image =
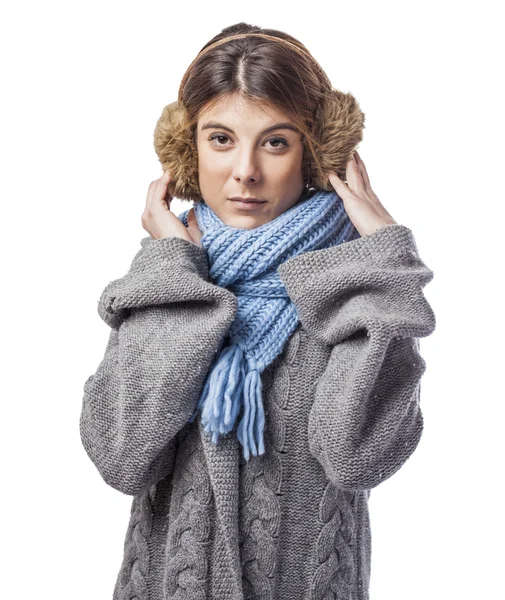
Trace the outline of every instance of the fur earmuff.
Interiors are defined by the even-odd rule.
[[[188,125],[188,117],[186,108],[182,102],[175,101],[165,106],[157,122],[154,133],[154,147],[164,171],[169,170],[171,177],[167,190],[170,195],[181,200],[193,200],[198,201],[201,197],[198,179],[198,154],[191,129]]]
[[[342,180],[346,180],[346,166],[358,143],[362,141],[365,117],[353,95],[333,89],[317,110],[314,134],[317,141],[316,151],[320,163],[319,167],[304,143],[303,175],[311,187],[328,191],[333,189],[327,177],[327,171],[334,171]],[[175,101],[165,106],[157,122],[154,133],[154,147],[164,172],[167,168],[171,174],[171,179],[168,185],[168,194],[181,200],[197,201],[201,200],[198,176],[198,154],[191,127],[189,127],[187,111],[182,102]]]
[[[331,93],[320,106],[315,121],[315,136],[319,143],[318,156],[320,163],[320,171],[316,166],[314,160],[309,161],[310,177],[313,187],[332,192],[333,188],[326,175],[327,171],[334,171],[341,180],[346,181],[346,166],[358,144],[362,141],[365,117],[355,97],[351,94],[332,89]]]

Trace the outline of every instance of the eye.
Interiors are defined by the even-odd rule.
[[[270,146],[274,149],[281,149],[289,146],[288,142],[283,138],[279,137],[275,137],[267,140],[265,143],[269,142],[273,144],[278,144],[279,142],[282,144],[281,146],[277,145]],[[209,137],[209,141],[220,139],[231,139],[227,135],[223,134],[214,134]],[[227,145],[220,142],[214,145],[223,146]]]
[[[215,139],[222,138],[220,139],[226,138],[224,139],[229,139],[228,136],[227,136],[223,134],[214,134],[209,137],[209,139],[210,141]],[[224,145],[219,143],[219,144],[216,145]]]
[[[288,147],[289,145],[285,139],[281,138],[272,138],[267,141],[274,142],[280,142],[284,145],[280,147]],[[274,146],[274,148],[279,148],[279,146]]]

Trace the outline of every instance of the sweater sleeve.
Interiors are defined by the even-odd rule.
[[[125,494],[136,495],[169,474],[172,467],[175,438],[194,412],[210,365],[236,315],[237,298],[231,291],[210,282],[206,249],[179,237],[172,236],[161,239],[144,238],[127,274],[109,283],[102,293],[98,303],[98,313],[111,329],[105,354],[95,373],[85,381],[80,421],[80,436],[85,450],[106,483]]]
[[[304,328],[330,347],[328,362],[313,390],[308,429],[310,453],[321,463],[327,477],[340,487],[349,490],[368,490],[375,487],[398,471],[416,449],[423,431],[423,418],[420,406],[420,380],[427,366],[420,354],[419,338],[430,335],[435,330],[435,316],[422,291],[423,287],[433,279],[433,273],[420,259],[412,231],[404,225],[394,224],[378,229],[373,233],[327,249],[312,251],[289,259],[279,267],[279,274],[296,308]]]

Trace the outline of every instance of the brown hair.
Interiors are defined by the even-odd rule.
[[[154,136],[155,149],[164,168],[170,170],[174,181],[169,193],[182,199],[200,200],[198,181],[196,144],[197,122],[204,107],[209,108],[223,96],[240,93],[252,102],[267,103],[281,111],[296,124],[301,133],[303,145],[302,173],[306,186],[303,197],[318,189],[333,190],[326,177],[327,170],[332,170],[345,180],[345,167],[357,143],[361,141],[365,118],[354,97],[333,89],[330,80],[305,46],[291,35],[274,29],[265,29],[242,22],[224,29],[203,47],[184,75],[179,90],[178,101],[166,106],[157,123]],[[229,40],[231,35],[249,34]]]

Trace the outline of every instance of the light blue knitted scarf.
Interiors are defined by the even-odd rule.
[[[213,444],[217,444],[219,434],[225,434],[233,429],[239,410],[243,408],[236,435],[243,447],[244,458],[265,453],[263,435],[265,420],[263,406],[261,373],[281,353],[286,342],[299,323],[296,307],[290,299],[277,271],[277,267],[288,259],[308,251],[323,249],[360,237],[346,213],[341,199],[336,193],[322,190],[299,202],[271,221],[252,229],[241,229],[226,225],[204,202],[194,203],[194,210],[198,225],[202,233],[201,244],[208,253],[210,279],[216,284],[234,292],[238,301],[236,317],[209,370],[197,407],[190,420],[194,420],[199,410],[206,432],[211,432]],[[188,209],[177,217],[187,226]]]

